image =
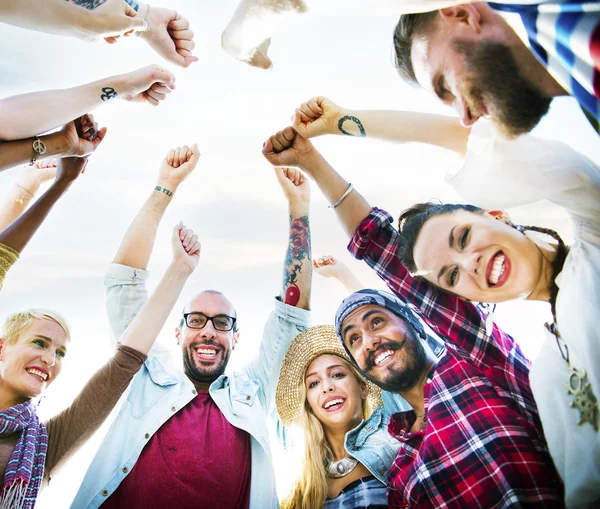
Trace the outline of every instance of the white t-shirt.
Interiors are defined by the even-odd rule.
[[[573,219],[575,239],[557,282],[559,289],[556,308],[558,327],[562,338],[568,346],[571,365],[586,372],[596,397],[600,397],[600,172],[592,162],[563,143],[539,139],[529,135],[510,141],[497,136],[489,124],[480,120],[472,129],[465,162],[458,172],[445,178],[467,202],[489,209],[505,209],[547,199],[564,208]],[[567,507],[572,508],[600,508],[600,435],[588,422],[579,427],[579,411],[571,407],[574,397],[567,393],[569,367],[561,355],[555,337],[548,333],[541,352],[532,365],[530,380],[551,453],[565,483]]]

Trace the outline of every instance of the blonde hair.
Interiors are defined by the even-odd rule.
[[[15,313],[8,316],[4,322],[0,336],[8,343],[14,343],[17,339],[21,332],[31,325],[35,319],[48,320],[56,323],[65,331],[68,340],[70,340],[70,328],[67,322],[63,316],[56,312],[51,310],[38,308],[33,308]]]
[[[282,509],[322,509],[325,504],[328,494],[328,478],[325,465],[333,456],[331,448],[327,440],[321,423],[311,410],[306,397],[306,385],[304,379],[300,382],[304,404],[300,415],[295,424],[303,431],[305,451],[303,459],[301,473],[290,494],[282,503]],[[336,355],[355,377],[359,384],[365,384],[364,379],[353,365],[345,359]],[[363,419],[367,419],[375,409],[370,408],[368,400],[363,400]]]

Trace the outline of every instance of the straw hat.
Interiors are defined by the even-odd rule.
[[[304,401],[301,396],[300,386],[304,383],[304,379],[307,368],[316,357],[325,354],[332,354],[344,359],[354,366],[341,344],[336,335],[335,327],[330,325],[320,325],[311,327],[297,335],[289,346],[281,366],[276,392],[276,406],[281,422],[285,425],[289,425],[300,416]],[[371,409],[375,408],[378,404],[382,406],[381,389],[362,377],[358,381],[367,384],[368,391],[367,400]]]

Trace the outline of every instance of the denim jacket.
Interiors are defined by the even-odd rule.
[[[387,477],[392,464],[397,455],[400,445],[398,441],[388,433],[388,425],[392,414],[410,409],[408,403],[398,395],[382,391],[382,398],[384,402],[384,408],[378,406],[369,418],[351,431],[346,434],[345,441],[345,450],[353,457],[360,461],[379,481],[387,486]]]
[[[134,466],[143,448],[156,431],[173,415],[191,401],[197,395],[194,386],[164,347],[155,344],[142,368],[132,381],[127,397],[92,462],[71,507],[75,509],[98,507],[112,494]],[[211,396],[226,418],[232,425],[248,432],[251,437],[251,482],[250,509],[274,509],[279,508],[266,421],[274,410],[274,395],[281,362],[292,339],[308,325],[309,311],[289,306],[275,299],[275,307],[266,324],[258,356],[241,370],[220,376],[210,387]],[[146,282],[148,271],[111,263],[105,277],[108,316],[114,338],[119,338],[147,299]]]

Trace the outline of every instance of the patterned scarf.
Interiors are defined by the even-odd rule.
[[[10,458],[4,474],[4,485],[0,497],[0,509],[33,509],[43,479],[45,462],[48,444],[48,437],[46,427],[40,422],[33,404],[29,401],[17,405],[0,412],[0,438],[4,438],[20,431],[21,435]]]

